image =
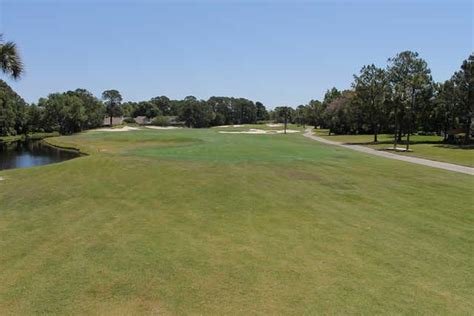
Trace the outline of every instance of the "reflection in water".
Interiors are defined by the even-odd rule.
[[[76,151],[60,149],[55,147],[50,146],[41,141],[19,141],[5,144],[0,142],[0,170],[5,169],[21,168],[42,165],[54,163],[63,161],[78,157],[80,156],[80,153]]]

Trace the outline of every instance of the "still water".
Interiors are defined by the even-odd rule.
[[[78,157],[82,154],[76,151],[62,149],[50,146],[41,141],[36,140],[34,141],[20,141],[9,143],[0,143],[0,170],[7,169],[30,167],[49,164],[64,161]]]

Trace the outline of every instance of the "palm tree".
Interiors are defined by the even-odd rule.
[[[3,36],[4,35],[0,34],[0,66],[1,72],[5,73],[14,79],[19,79],[24,71],[23,64],[20,57],[15,43],[13,42],[3,42]]]

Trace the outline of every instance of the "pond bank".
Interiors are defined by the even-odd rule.
[[[0,136],[0,144],[5,143],[9,143],[18,141],[33,140],[39,140],[44,139],[50,137],[54,137],[59,136],[61,135],[57,132],[53,132],[49,133],[31,133],[27,135],[4,136]]]

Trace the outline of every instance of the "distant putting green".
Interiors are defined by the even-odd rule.
[[[472,314],[474,310],[474,214],[473,209],[474,177],[364,154],[311,141],[298,134],[272,135],[220,134],[218,129],[143,130],[127,132],[90,132],[47,140],[57,145],[80,148],[87,156],[48,166],[1,171],[0,192],[0,312],[6,314],[262,314]]]

